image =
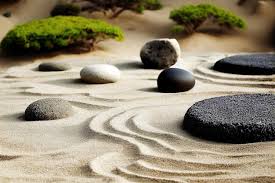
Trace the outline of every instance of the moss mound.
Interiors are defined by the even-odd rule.
[[[223,26],[231,29],[234,28],[244,29],[246,27],[246,23],[239,17],[235,15],[231,12],[215,6],[210,4],[200,4],[198,5],[189,5],[183,6],[178,9],[173,10],[170,14],[170,18],[180,25],[182,25],[182,30],[184,30],[189,33],[196,31],[198,27],[204,23],[205,21],[209,19],[221,26]],[[176,30],[179,31],[179,27],[177,26]]]
[[[46,18],[48,19],[35,20],[25,24],[17,26],[7,34],[1,43],[1,48],[3,53],[10,54],[19,54],[33,52],[50,51],[73,46],[77,46],[88,45],[91,47],[99,41],[107,39],[112,38],[118,41],[123,40],[123,33],[121,29],[117,27],[111,25],[103,21],[84,18],[85,17],[63,16],[55,16],[57,17]]]

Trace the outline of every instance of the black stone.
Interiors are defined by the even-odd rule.
[[[2,14],[3,16],[8,18],[11,17],[12,13],[11,15],[11,12],[8,11]]]
[[[178,59],[179,55],[176,48],[175,47],[169,40],[154,40],[145,44],[141,50],[140,55],[140,56],[145,68],[152,69],[163,69],[168,68],[176,63]]]
[[[231,143],[249,143],[275,140],[275,95],[269,94],[247,94],[243,95],[239,95],[219,97],[208,99],[195,103],[186,113],[183,124],[183,128],[194,135],[202,138],[215,141]]]
[[[171,93],[182,92],[187,91],[193,88],[195,84],[195,80],[192,74],[189,72],[182,69],[174,68],[170,68],[161,72],[159,76],[158,77],[157,83],[158,85],[158,90],[161,92],[167,93]]]
[[[275,54],[252,54],[248,55],[238,55],[225,58],[220,60],[221,61],[216,62],[213,68],[214,70],[226,73],[238,74],[245,75],[270,75],[275,74]]]
[[[47,99],[42,99],[32,103],[32,104],[29,105],[25,111],[25,119],[28,121],[51,120],[53,120],[60,119],[68,117],[73,113],[73,109],[69,102],[66,101],[62,99],[52,98],[45,98]]]

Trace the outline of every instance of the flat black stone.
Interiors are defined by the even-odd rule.
[[[161,72],[158,78],[157,82],[158,86],[158,90],[161,92],[168,93],[174,93],[187,91],[193,88],[195,84],[195,80],[192,74],[189,72],[182,69],[174,68],[170,68]]]
[[[275,54],[252,54],[248,55],[238,55],[229,57],[222,59],[215,63],[215,64],[213,68],[214,70],[226,73],[238,74],[245,75],[270,75],[275,74]]]
[[[227,96],[208,99],[195,103],[186,113],[183,124],[183,128],[195,136],[214,141],[232,143],[249,143],[275,140],[275,95],[269,94],[247,94],[245,95],[241,95]]]

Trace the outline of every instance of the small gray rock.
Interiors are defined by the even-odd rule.
[[[25,120],[30,121],[49,120],[53,120],[60,119],[68,117],[73,114],[73,109],[70,103],[69,102],[62,99],[54,98],[45,98],[47,99],[42,99],[32,103],[32,104],[29,105],[25,111]]]
[[[180,56],[180,47],[176,39],[157,39],[146,43],[141,50],[140,55],[142,61],[145,67],[145,68],[158,69],[163,69],[168,68],[176,63]]]
[[[71,66],[70,65],[65,63],[60,63],[50,62],[48,63],[42,63],[38,66],[38,70],[41,71],[51,72],[52,71],[65,71],[71,69]]]

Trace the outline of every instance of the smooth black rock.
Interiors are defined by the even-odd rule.
[[[192,74],[189,72],[182,69],[174,68],[170,68],[163,71],[162,71],[158,77],[157,83],[158,85],[158,89],[160,92],[169,93],[174,93],[187,91],[193,88],[195,84],[195,80]]]
[[[140,55],[140,56],[145,68],[154,69],[163,69],[168,68],[176,63],[178,59],[180,56],[180,47],[178,43],[175,39],[158,39],[146,43],[141,50]]]
[[[62,99],[52,98],[45,98],[47,99],[42,99],[32,103],[32,104],[29,105],[25,111],[25,119],[28,121],[51,120],[61,119],[64,118],[68,117],[73,114],[73,109],[69,102],[66,101]]]
[[[12,16],[10,15],[12,15],[10,11],[8,11],[2,14],[3,16],[8,18]]]
[[[65,71],[71,69],[71,66],[69,64],[63,63],[58,63],[50,62],[48,63],[42,63],[38,66],[38,70],[41,71],[47,72],[48,70],[48,72],[55,71]]]
[[[195,103],[186,113],[183,124],[183,128],[194,135],[202,138],[215,141],[231,143],[249,143],[275,140],[275,95],[269,94],[247,94],[243,95],[226,96],[208,99]]]
[[[221,61],[216,62],[213,68],[214,70],[226,73],[238,74],[247,75],[270,75],[275,74],[275,54],[252,54],[248,55],[238,55],[225,58],[220,60]]]

